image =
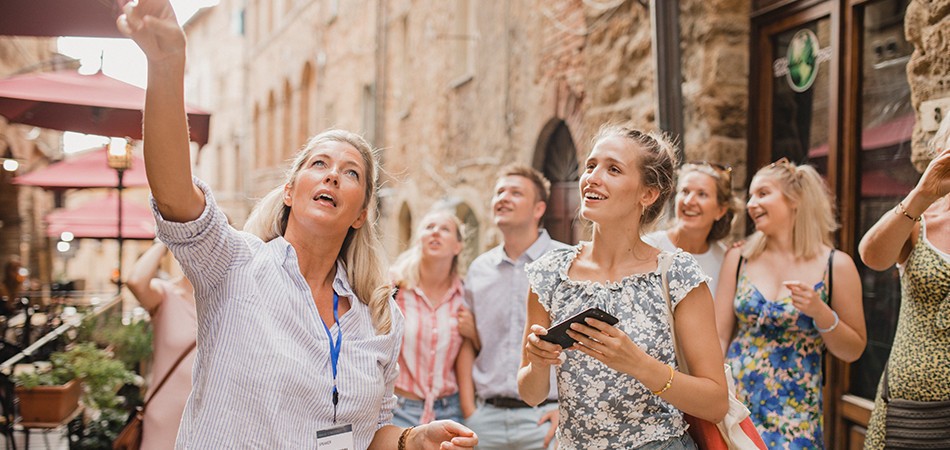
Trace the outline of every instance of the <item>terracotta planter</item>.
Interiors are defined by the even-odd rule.
[[[19,401],[20,414],[24,422],[59,423],[69,416],[77,408],[81,392],[81,382],[75,379],[63,385],[57,386],[39,386],[32,389],[27,389],[17,385],[15,391]]]

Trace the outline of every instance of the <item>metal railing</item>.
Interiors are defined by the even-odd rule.
[[[29,360],[34,354],[45,346],[56,341],[57,339],[68,331],[79,326],[85,318],[96,317],[111,309],[117,305],[121,305],[123,298],[119,295],[115,295],[106,302],[94,306],[92,310],[84,314],[77,314],[64,320],[62,324],[38,339],[24,349],[0,364],[0,374],[10,376],[15,365],[25,360]]]

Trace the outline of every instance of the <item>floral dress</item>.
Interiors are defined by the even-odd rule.
[[[687,428],[683,414],[632,377],[612,370],[599,361],[579,351],[567,351],[565,360],[556,370],[559,401],[560,423],[557,434],[561,449],[626,449],[643,447],[650,443],[682,436]],[[630,275],[617,282],[603,283],[571,280],[568,276],[568,269],[585,243],[575,247],[553,250],[525,268],[530,284],[554,324],[594,306],[598,307],[618,318],[617,328],[624,332],[648,354],[662,362],[677,367],[660,273],[656,271]],[[677,249],[668,273],[670,297],[674,308],[690,291],[708,280],[693,256]]]
[[[739,400],[749,407],[752,419],[760,429],[762,437],[769,449],[805,449],[824,448],[822,429],[822,357],[824,343],[811,318],[801,312],[793,305],[790,292],[775,300],[767,300],[748,278],[743,266],[737,284],[734,306],[738,324],[738,334],[729,347],[726,358],[727,363],[731,365]],[[829,302],[826,280],[814,286],[823,302]],[[827,268],[822,280],[829,278]]]

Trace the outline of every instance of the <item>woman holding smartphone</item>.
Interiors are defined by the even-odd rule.
[[[674,160],[672,145],[660,135],[610,125],[601,130],[588,157],[579,185],[583,201],[580,215],[594,223],[592,240],[567,249],[552,250],[526,268],[531,286],[521,368],[518,375],[520,393],[527,404],[539,404],[548,395],[551,366],[556,367],[561,421],[556,435],[562,449],[652,448],[692,449],[696,446],[687,433],[683,412],[718,423],[729,407],[721,354],[717,350],[715,324],[707,318],[714,312],[706,277],[693,256],[685,252],[665,253],[641,241],[641,230],[655,221],[674,188]],[[547,328],[595,305],[620,320],[615,326],[593,318],[572,325],[567,335],[578,342],[568,349],[541,339]],[[675,319],[675,333],[691,374],[678,371],[660,268],[661,258],[671,258],[668,291]]]

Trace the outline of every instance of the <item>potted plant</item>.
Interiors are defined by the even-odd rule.
[[[38,367],[33,371],[22,372],[14,377],[16,384],[15,392],[20,401],[20,414],[24,422],[45,423],[58,423],[64,420],[77,408],[81,392],[81,383],[70,368],[61,366],[54,366],[45,370]]]
[[[24,421],[59,422],[66,418],[77,406],[77,400],[81,397],[85,406],[96,411],[102,411],[119,408],[123,400],[115,393],[124,384],[133,381],[135,375],[124,367],[123,363],[113,358],[109,352],[98,348],[92,343],[75,344],[66,351],[52,354],[50,358],[49,370],[41,370],[17,375],[14,379],[18,386],[16,392],[20,399],[20,411]],[[43,420],[35,419],[33,407],[43,410],[51,409],[55,414],[43,416]],[[65,391],[60,403],[53,402],[54,395],[41,395],[46,391]]]

